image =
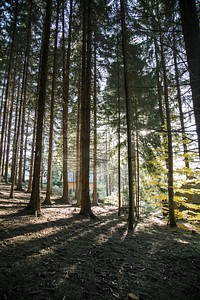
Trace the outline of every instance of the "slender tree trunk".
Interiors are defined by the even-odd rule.
[[[94,98],[93,102],[94,108],[94,153],[93,172],[93,199],[92,204],[94,205],[98,205],[98,201],[97,186],[97,70],[96,51],[96,44],[94,47],[94,86]]]
[[[18,191],[22,191],[23,187],[22,186],[23,164],[23,160],[24,142],[24,135],[25,121],[27,93],[28,72],[29,63],[30,49],[31,33],[32,13],[33,4],[32,0],[30,1],[29,20],[28,18],[27,34],[27,40],[25,53],[24,64],[23,72],[22,87],[21,98],[22,96],[22,114],[21,131],[20,150],[19,162],[18,175],[17,189]]]
[[[184,157],[185,166],[187,170],[191,167],[189,165],[188,150],[186,142],[187,137],[185,129],[184,119],[184,115],[182,106],[181,91],[179,81],[179,72],[177,62],[176,46],[175,41],[175,36],[172,38],[174,39],[173,48],[174,67],[175,69],[175,78],[177,89],[177,98],[179,110],[180,121],[181,125],[182,141],[183,145]],[[186,173],[187,177],[189,176]]]
[[[200,155],[200,36],[199,19],[197,14],[196,1],[194,0],[179,0],[180,9],[181,15],[181,19],[186,51],[189,70],[190,78],[190,82],[191,86],[193,103],[195,120],[196,124],[197,131],[198,143],[199,157]]]
[[[127,37],[126,30],[125,9],[125,2],[124,0],[120,0],[121,16],[122,39],[122,51],[123,55],[124,75],[124,89],[125,93],[126,111],[127,130],[128,152],[128,171],[129,193],[129,211],[128,222],[129,220],[128,228],[129,230],[133,230],[134,211],[133,212],[134,202],[134,193],[132,165],[132,152],[133,154],[131,139],[131,113],[129,89],[128,67],[127,52]]]
[[[121,133],[121,108],[120,93],[119,72],[119,62],[117,62],[117,76],[118,80],[117,87],[117,98],[118,116],[118,127],[117,131],[118,137],[118,216],[120,216],[121,210]]]
[[[12,65],[13,54],[14,50],[15,38],[17,21],[18,13],[18,0],[16,0],[15,5],[15,13],[14,17],[12,35],[10,48],[9,59],[8,70],[7,74],[6,85],[5,95],[4,104],[3,116],[1,132],[0,147],[0,171],[1,169],[2,161],[3,147],[3,143],[5,135],[6,120],[7,112],[8,100],[10,84],[11,71]]]
[[[10,107],[9,115],[8,128],[8,134],[7,132],[8,138],[7,142],[6,155],[5,168],[4,179],[7,184],[8,182],[8,177],[9,161],[10,151],[11,133],[12,118],[13,110],[13,106],[15,94],[16,80],[16,67],[14,73],[13,78],[13,82],[12,93]]]
[[[14,196],[14,187],[15,185],[17,160],[18,152],[18,144],[20,128],[21,111],[20,94],[20,83],[18,84],[17,97],[15,115],[15,124],[14,129],[13,148],[12,160],[11,175],[11,185],[10,194],[10,198],[13,198]]]
[[[82,2],[83,15],[83,28],[82,51],[82,83],[81,106],[81,143],[80,141],[81,149],[81,207],[80,214],[92,217],[94,217],[91,208],[91,203],[89,193],[89,178],[90,142],[90,119],[91,85],[91,59],[92,55],[91,50],[91,39],[92,35],[91,28],[91,1],[87,0]]]
[[[164,52],[163,41],[161,33],[160,34],[161,54],[161,58],[163,74],[164,86],[164,98],[166,114],[167,128],[167,138],[168,158],[168,198],[169,216],[169,220],[170,226],[174,227],[176,226],[176,222],[174,210],[174,194],[173,173],[173,156],[172,139],[171,122],[170,113],[170,109],[168,91],[168,86],[167,73],[165,59]]]
[[[110,136],[108,132],[109,132],[108,123],[109,125],[109,116],[108,118],[108,122],[107,120],[108,124],[106,126],[106,196],[109,196],[110,195],[109,184],[110,177],[109,176],[110,168],[109,164],[110,166],[109,159],[109,151],[110,149],[109,144]]]
[[[136,125],[136,180],[137,184],[136,201],[136,216],[139,221],[140,213],[140,168],[139,151],[139,138],[138,129]]]
[[[56,25],[55,34],[54,49],[53,68],[52,81],[51,100],[50,122],[49,141],[48,161],[47,180],[46,197],[44,202],[42,203],[49,205],[53,203],[51,203],[52,183],[52,167],[53,155],[52,150],[53,146],[54,118],[55,95],[56,77],[56,69],[57,57],[58,37],[58,28],[59,14],[60,4],[60,0],[58,0],[57,3],[57,8]]]
[[[34,152],[35,148],[36,134],[37,118],[37,106],[36,104],[35,111],[34,119],[33,130],[33,134],[32,143],[31,154],[30,167],[29,176],[29,180],[28,185],[27,192],[30,193],[32,189],[33,170],[34,166]]]
[[[39,86],[38,112],[37,124],[36,139],[36,145],[35,154],[34,167],[33,180],[32,185],[31,198],[28,206],[31,210],[36,215],[40,214],[41,209],[40,200],[40,183],[41,173],[42,151],[42,146],[43,124],[45,112],[46,88],[47,83],[48,63],[49,46],[50,30],[51,18],[52,4],[52,0],[47,0],[46,9],[46,13],[44,27],[44,32],[42,44],[41,67],[40,79]]]
[[[28,110],[28,114],[26,122],[26,129],[25,138],[24,149],[23,168],[23,172],[22,179],[24,183],[25,181],[26,165],[27,165],[26,160],[27,156],[27,152],[28,136],[29,123],[30,119],[30,110]]]
[[[157,93],[159,109],[160,125],[160,129],[162,133],[162,136],[163,138],[161,142],[164,144],[164,152],[166,169],[168,169],[168,157],[167,159],[168,154],[166,149],[167,145],[166,143],[167,139],[167,135],[165,131],[164,132],[165,124],[165,116],[164,111],[163,96],[164,94],[163,89],[161,85],[161,79],[162,75],[160,71],[162,67],[161,63],[160,62],[160,58],[158,54],[160,53],[160,50],[157,43],[156,39],[154,39],[155,52],[156,62],[156,69],[157,89]],[[167,215],[168,211],[168,201],[167,196],[166,194],[166,199],[162,199],[162,207],[163,215]]]
[[[117,112],[118,126],[117,130],[118,142],[118,216],[120,216],[121,212],[122,201],[121,200],[121,108],[120,89],[120,81],[119,58],[119,34],[117,34],[117,49],[116,53],[117,57],[117,95]],[[117,6],[118,8],[118,3]]]
[[[76,142],[76,190],[75,197],[77,200],[77,206],[80,206],[81,204],[81,179],[81,173],[80,175],[81,169],[80,165],[81,161],[80,140],[81,122],[81,83],[81,75],[79,76],[78,89],[78,95],[77,118],[77,123]]]
[[[10,105],[10,101],[9,101],[7,109],[6,121],[5,128],[5,132],[6,132],[3,143],[3,147],[2,160],[2,165],[1,176],[3,179],[4,175],[5,164],[6,156],[6,151],[7,141],[8,135],[7,137],[8,121],[9,109]]]
[[[136,98],[134,102],[135,118],[135,137],[134,141],[135,145],[133,148],[135,149],[134,155],[133,156],[135,157],[134,161],[135,179],[135,214],[137,219],[139,219],[139,215],[140,197],[140,175],[139,156],[139,142],[138,123],[138,104]]]
[[[5,70],[4,78],[2,90],[1,104],[0,107],[0,127],[2,124],[2,114],[3,110],[4,98],[4,94],[6,86],[6,80],[7,70]]]
[[[63,41],[62,49],[63,53],[63,195],[61,199],[62,203],[69,204],[68,193],[68,113],[69,91],[69,84],[70,64],[71,48],[71,44],[72,16],[72,12],[73,2],[74,1],[70,0],[70,8],[69,23],[68,36],[67,57],[65,57],[65,53],[66,49],[65,44],[65,29],[64,31],[65,26],[64,9],[65,1],[63,1],[63,37],[62,35]]]

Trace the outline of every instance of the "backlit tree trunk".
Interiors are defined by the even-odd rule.
[[[168,172],[168,198],[169,216],[169,220],[170,226],[176,226],[176,221],[174,211],[174,193],[173,172],[173,158],[172,137],[171,123],[170,112],[169,98],[168,91],[168,83],[166,65],[165,60],[163,42],[162,35],[160,32],[161,53],[161,60],[163,73],[164,89],[164,98],[166,115],[167,129],[167,140],[168,160],[167,170]]]
[[[189,71],[190,77],[190,82],[191,86],[193,103],[195,119],[197,131],[198,141],[199,157],[200,155],[200,36],[199,19],[197,14],[196,1],[194,0],[179,0],[180,9],[181,15],[181,19],[186,51]]]
[[[129,211],[128,222],[129,222],[128,226],[129,230],[133,230],[134,210],[133,212],[134,202],[133,180],[132,163],[132,154],[133,152],[131,138],[131,114],[130,101],[130,97],[128,71],[127,49],[127,36],[126,32],[125,9],[125,2],[124,0],[120,0],[121,19],[122,37],[122,51],[123,55],[124,75],[124,89],[125,93],[126,111],[127,132],[128,150],[128,171],[129,193]]]
[[[173,48],[174,67],[175,69],[175,77],[177,92],[177,98],[179,110],[180,121],[181,125],[182,141],[183,145],[184,157],[185,166],[188,170],[190,166],[189,165],[188,152],[188,148],[186,142],[187,137],[185,129],[184,119],[184,115],[182,105],[181,92],[179,80],[179,71],[177,61],[176,45],[175,40],[175,36],[172,38],[174,39]],[[187,178],[188,176],[186,172]]]

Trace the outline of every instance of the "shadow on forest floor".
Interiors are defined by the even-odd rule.
[[[3,191],[0,197],[0,235],[1,239],[0,270],[0,299],[38,299],[73,300],[86,299],[97,300],[127,299],[127,295],[131,292],[138,295],[140,299],[153,300],[157,299],[161,300],[176,299],[186,300],[191,299],[196,300],[200,299],[200,235],[190,230],[178,228],[171,228],[160,218],[152,214],[144,215],[133,232],[127,230],[126,216],[118,217],[116,208],[105,206],[94,207],[93,210],[100,220],[85,219],[78,215],[80,209],[63,205],[58,205],[42,208],[43,216],[36,218],[21,211],[27,204],[27,193],[17,193],[16,199],[8,199],[7,192]]]

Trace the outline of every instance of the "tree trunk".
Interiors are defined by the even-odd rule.
[[[163,41],[161,33],[160,33],[161,53],[161,60],[163,73],[164,87],[164,98],[166,114],[167,128],[167,139],[168,159],[168,198],[169,216],[169,220],[170,226],[176,227],[176,221],[174,211],[174,196],[173,175],[173,156],[172,139],[171,122],[170,113],[170,109],[168,91],[168,87],[167,72],[166,68],[164,52]]]
[[[28,110],[28,114],[26,122],[25,140],[24,146],[24,150],[23,165],[23,170],[22,181],[25,182],[26,167],[27,163],[26,159],[27,157],[27,153],[28,137],[28,133],[30,117],[30,110]]]
[[[46,197],[43,203],[44,204],[49,205],[53,204],[51,203],[52,183],[52,167],[53,155],[52,151],[53,145],[54,117],[55,96],[56,76],[56,69],[57,57],[58,37],[58,24],[59,18],[60,0],[58,0],[57,3],[57,8],[56,25],[55,34],[54,49],[53,68],[52,81],[51,100],[50,122],[49,139],[48,161],[47,180]]]
[[[28,192],[30,193],[32,189],[33,170],[34,166],[34,152],[35,148],[36,134],[37,118],[37,106],[36,104],[35,111],[34,119],[33,132],[32,142],[31,155],[30,165],[29,178],[27,193]]]
[[[80,181],[81,176],[80,171],[81,173],[81,166],[80,168],[81,158],[80,139],[81,121],[81,81],[81,75],[79,75],[78,88],[78,94],[77,117],[77,122],[76,141],[76,190],[75,197],[77,200],[77,206],[80,206],[81,204],[81,194],[80,196],[81,188],[81,179]]]
[[[6,79],[7,75],[6,77],[7,73],[7,70],[5,70],[4,78],[3,82],[2,91],[1,103],[0,108],[0,126],[2,123],[2,115],[3,109],[4,97],[4,93],[6,86]]]
[[[16,80],[16,67],[14,73],[13,78],[13,82],[12,93],[10,107],[9,115],[8,128],[8,134],[7,132],[8,138],[7,142],[6,155],[5,168],[4,179],[7,184],[8,182],[8,178],[9,160],[10,151],[11,133],[12,118],[13,112],[13,106],[15,94]]]
[[[21,131],[20,150],[19,161],[18,176],[18,180],[16,189],[21,192],[23,188],[22,185],[23,165],[23,159],[24,143],[24,139],[25,119],[26,107],[27,95],[27,91],[28,73],[29,61],[30,51],[31,31],[32,13],[33,3],[34,2],[30,1],[30,7],[28,23],[27,30],[27,40],[25,52],[24,63],[23,73],[22,86],[21,91],[22,89],[21,95],[22,101],[22,112]]]
[[[10,196],[8,197],[13,198],[14,196],[14,190],[16,175],[17,158],[18,154],[18,144],[20,129],[21,111],[20,94],[20,82],[18,85],[17,96],[17,100],[15,114],[15,124],[14,129],[13,148],[12,160],[11,173],[11,183]]]
[[[109,124],[108,126],[109,122],[109,116],[108,118],[106,128],[106,196],[109,196],[110,194],[110,174],[109,176],[110,170],[110,158],[109,160],[110,154],[110,139]]]
[[[128,222],[129,220],[128,228],[129,230],[133,230],[134,211],[133,212],[134,202],[134,193],[133,188],[134,190],[133,182],[132,161],[132,152],[133,152],[131,140],[131,114],[130,101],[130,97],[128,71],[127,49],[127,37],[126,30],[125,9],[125,2],[124,0],[120,0],[120,9],[121,18],[122,40],[122,51],[123,55],[124,75],[124,90],[125,94],[126,110],[127,131],[128,151],[128,171],[129,193],[129,211]]]
[[[82,2],[82,6],[83,12],[82,18],[83,26],[82,49],[82,76],[81,113],[81,139],[80,143],[81,147],[81,207],[80,214],[87,216],[94,217],[91,208],[91,203],[89,193],[89,183],[90,147],[90,119],[91,85],[91,39],[92,35],[91,28],[91,1],[87,0]]]
[[[62,19],[63,32],[62,36],[63,40],[62,48],[63,54],[63,193],[62,197],[60,201],[66,204],[69,204],[68,193],[68,113],[69,91],[69,79],[70,67],[71,45],[71,40],[72,18],[72,12],[73,2],[74,1],[70,0],[70,10],[69,21],[68,36],[67,57],[65,57],[65,53],[66,49],[65,44],[65,22],[64,9],[65,1],[63,1],[63,21]]]
[[[47,0],[46,9],[46,13],[44,27],[44,33],[42,43],[41,65],[41,69],[39,87],[38,111],[37,125],[36,138],[36,147],[35,152],[34,169],[32,186],[31,197],[28,207],[36,215],[40,214],[41,209],[40,202],[40,182],[41,172],[42,150],[42,146],[43,124],[45,111],[46,89],[47,82],[48,64],[49,45],[50,31],[51,18],[52,4],[52,0]]]
[[[3,146],[4,138],[5,134],[6,120],[7,112],[8,100],[10,84],[11,71],[12,65],[13,54],[14,50],[15,38],[17,21],[18,13],[18,0],[16,0],[15,7],[15,13],[14,17],[12,35],[10,49],[9,57],[8,70],[7,74],[6,85],[4,105],[3,115],[1,132],[0,147],[0,171],[1,169],[2,162]]]
[[[97,70],[96,51],[96,45],[95,43],[94,50],[94,94],[93,98],[94,114],[94,153],[93,172],[93,195],[92,204],[95,206],[99,205],[98,204],[97,184]]]
[[[189,165],[188,150],[186,142],[187,136],[186,136],[184,120],[184,115],[182,105],[181,93],[179,81],[179,72],[177,62],[176,46],[175,41],[175,36],[173,36],[173,54],[174,62],[175,74],[175,78],[177,89],[177,99],[178,103],[180,120],[181,126],[182,139],[184,155],[184,160],[186,169],[188,170],[190,166]],[[188,178],[188,174],[186,171],[186,175]]]
[[[197,13],[196,2],[195,0],[179,0],[180,9],[181,15],[181,19],[186,51],[189,70],[190,78],[190,82],[191,86],[193,103],[195,119],[197,131],[198,143],[199,157],[200,155],[200,36],[199,21]]]
[[[117,76],[118,80],[117,87],[117,99],[118,117],[118,126],[117,130],[118,138],[118,216],[120,216],[121,210],[121,108],[120,93],[119,72],[119,60],[117,63]]]

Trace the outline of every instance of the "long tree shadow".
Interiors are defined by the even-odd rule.
[[[111,299],[127,299],[127,294],[131,292],[139,294],[141,299],[158,299],[167,300],[180,299],[184,300],[191,299],[198,300],[200,295],[199,284],[200,277],[198,268],[200,264],[199,251],[199,235],[195,235],[179,229],[171,229],[162,225],[157,225],[144,219],[138,225],[133,232],[128,231],[125,216],[118,217],[116,210],[108,212],[106,216],[99,212],[100,220],[96,221],[84,218],[78,215],[78,210],[74,211],[69,207],[57,205],[54,210],[50,207],[44,208],[44,213],[40,218],[24,215],[21,211],[9,214],[8,210],[1,228],[0,293],[2,299],[89,299],[94,300]]]

